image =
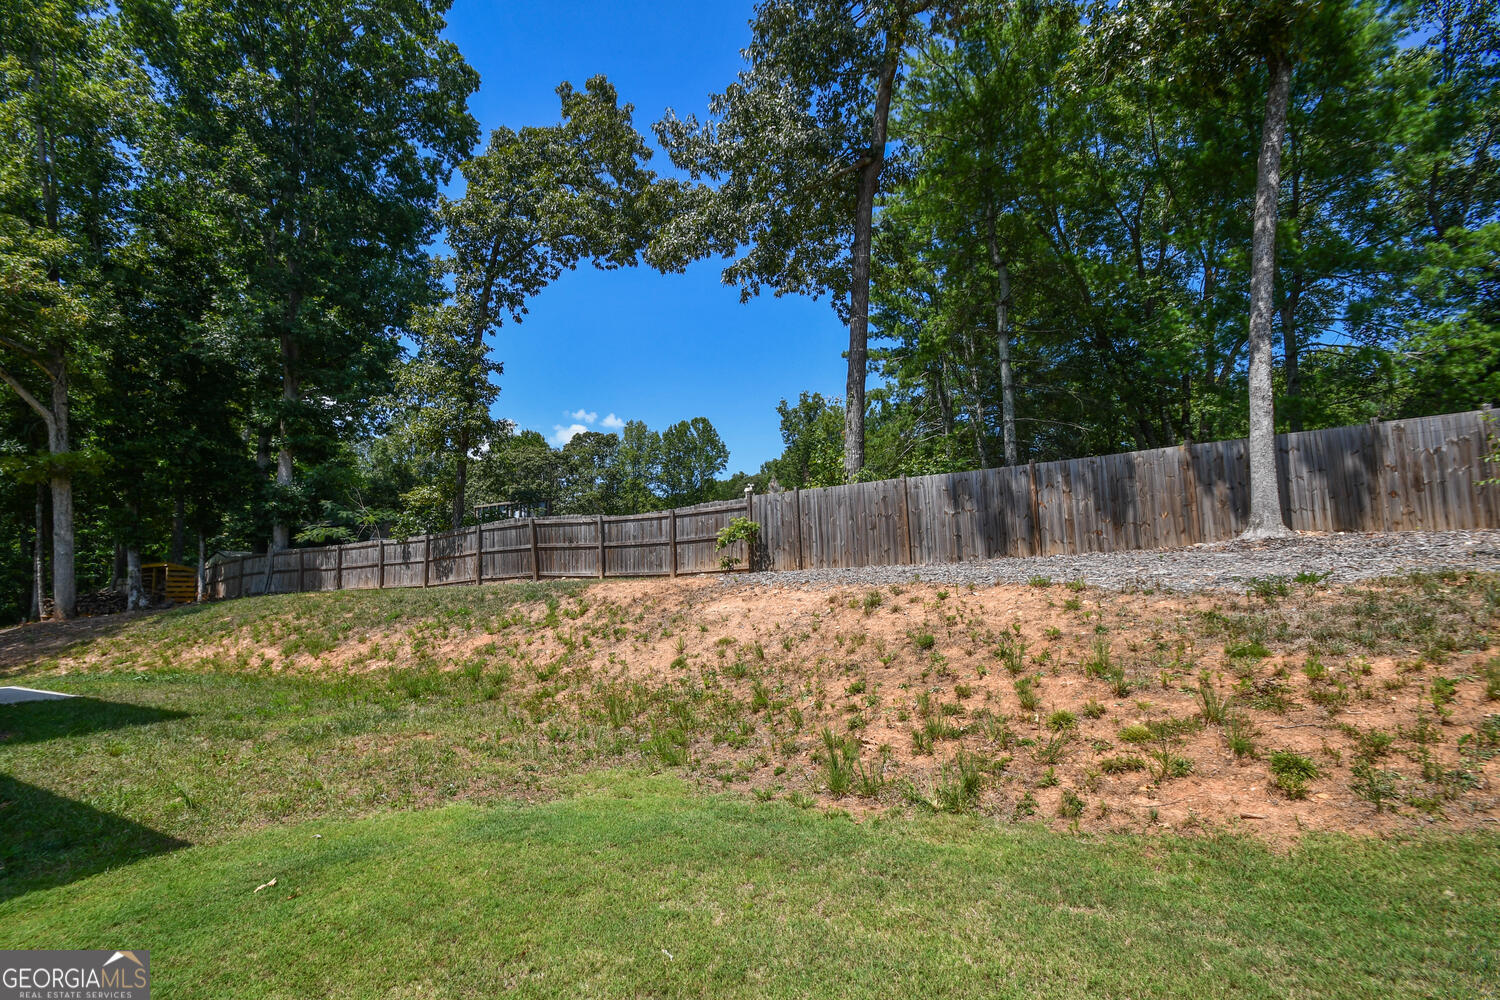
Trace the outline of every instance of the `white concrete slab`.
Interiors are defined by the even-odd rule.
[[[0,686],[0,705],[37,701],[63,699],[75,697],[68,694],[16,686]]]

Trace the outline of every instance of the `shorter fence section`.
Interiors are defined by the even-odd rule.
[[[743,540],[720,550],[716,548],[718,533],[735,518],[749,515],[755,500],[748,498],[628,516],[563,516],[490,522],[453,531],[401,540],[380,539],[344,545],[290,549],[268,555],[253,555],[220,560],[207,569],[207,594],[212,599],[309,591],[439,586],[533,579],[671,576],[725,571],[726,557],[739,569],[747,569],[751,554]]]

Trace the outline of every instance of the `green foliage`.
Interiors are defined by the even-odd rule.
[[[1301,799],[1306,797],[1308,782],[1319,777],[1319,769],[1310,758],[1291,751],[1279,750],[1273,752],[1269,759],[1269,764],[1272,781],[1291,799]]]
[[[728,450],[711,422],[706,417],[696,417],[668,426],[661,434],[660,465],[656,476],[668,505],[688,505],[711,500],[714,478],[727,466]]]
[[[738,542],[743,542],[752,549],[758,540],[760,527],[757,522],[743,517],[735,517],[718,532],[715,542],[715,551],[721,551]],[[739,563],[739,557],[726,555],[719,560],[724,569],[731,570]]]

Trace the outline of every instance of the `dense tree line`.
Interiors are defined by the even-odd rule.
[[[1253,217],[1268,98],[1279,73],[1286,92],[1279,183],[1272,187],[1275,257],[1268,257],[1265,322],[1279,431],[1468,408],[1495,400],[1500,387],[1500,90],[1500,19],[1494,2],[1268,4],[1017,2],[973,6],[930,21],[905,58],[889,129],[896,148],[875,229],[870,402],[863,474],[871,478],[1102,453],[1247,434]],[[807,397],[781,413],[787,452],[765,470],[785,486],[839,481],[848,471],[829,462],[844,401]]]
[[[46,590],[66,615],[79,588],[138,579],[143,553],[191,562],[201,548],[265,549],[458,526],[483,502],[508,501],[533,511],[622,513],[737,495],[744,485],[792,487],[1106,452],[1247,434],[1263,474],[1271,432],[1470,407],[1500,391],[1500,15],[1493,0],[1072,3],[1061,0],[761,0],[753,12],[744,69],[698,116],[666,113],[651,130],[676,170],[659,176],[631,108],[602,76],[558,88],[558,122],[480,135],[466,104],[479,79],[442,32],[448,0],[0,0],[0,619],[39,614]],[[844,396],[807,394],[778,408],[786,451],[754,475],[722,480],[728,451],[707,419],[578,434],[559,447],[502,419],[498,336],[558,274],[578,266],[678,269],[706,256],[726,259],[724,278],[742,292],[827,296],[849,332]],[[439,190],[457,169],[465,192],[450,201]]]

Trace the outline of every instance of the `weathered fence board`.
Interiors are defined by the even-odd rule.
[[[293,591],[435,586],[524,579],[657,576],[724,571],[726,555],[737,569],[770,570],[940,563],[1010,556],[1174,547],[1235,537],[1248,517],[1248,457],[1243,439],[1013,467],[780,492],[742,499],[628,516],[566,516],[495,522],[407,540],[373,540],[342,546],[297,549],[218,561],[208,570],[207,591],[214,599]],[[1500,526],[1500,489],[1481,486],[1500,471],[1489,461],[1491,425],[1488,410],[1281,435],[1276,446],[1284,514],[1293,529],[1312,531],[1446,530]],[[742,541],[718,551],[715,538],[734,518],[749,516],[761,527],[753,553]]]

